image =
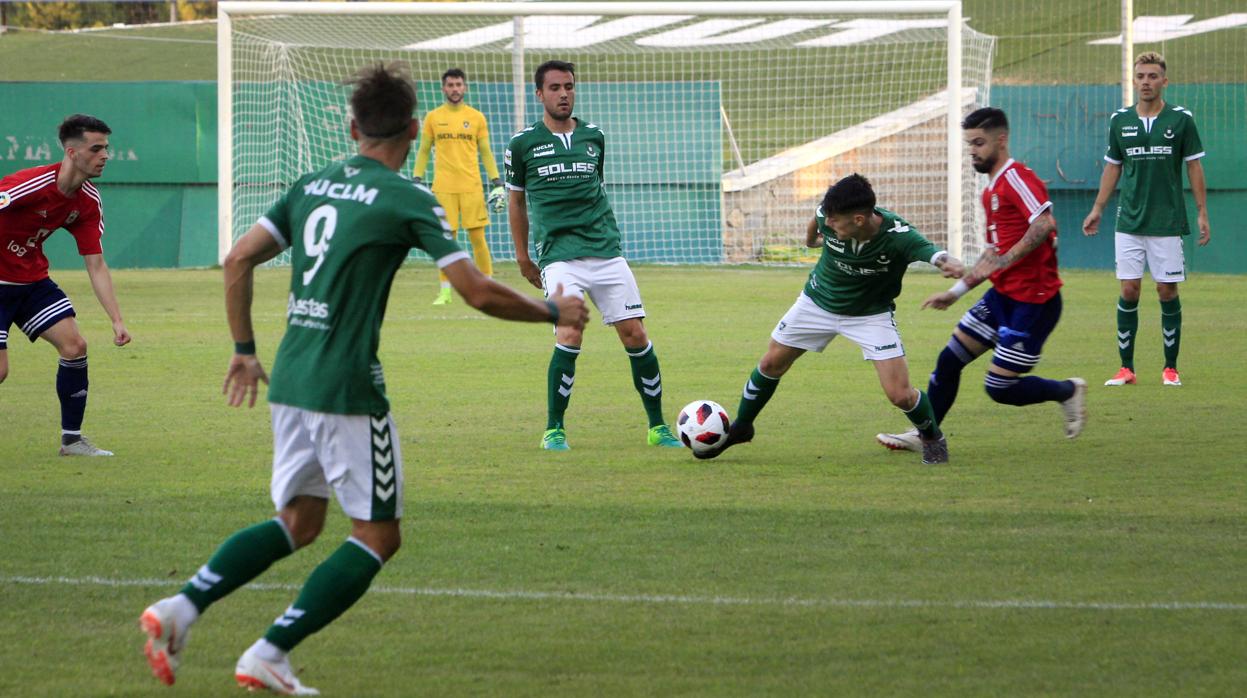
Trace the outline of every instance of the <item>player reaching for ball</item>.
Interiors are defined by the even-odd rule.
[[[769,347],[747,381],[726,440],[717,448],[693,453],[699,458],[714,458],[729,446],[753,440],[754,422],[779,385],[780,379],[806,351],[820,352],[838,335],[843,335],[860,346],[864,359],[872,361],[887,398],[906,415],[920,436],[924,464],[948,462],[948,448],[927,395],[911,386],[905,353],[893,316],[894,300],[901,292],[903,275],[911,262],[921,261],[933,264],[948,277],[959,278],[965,270],[961,262],[945,251],[939,250],[899,215],[877,206],[875,192],[866,178],[854,173],[831,186],[806,231],[806,246],[824,248],[801,294],[772,332]]]

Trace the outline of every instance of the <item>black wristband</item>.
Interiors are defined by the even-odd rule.
[[[256,345],[254,340],[244,342],[235,342],[235,354],[246,355],[256,355]]]
[[[550,322],[557,325],[559,318],[559,310],[557,304],[551,300],[546,300],[546,305],[550,314]]]

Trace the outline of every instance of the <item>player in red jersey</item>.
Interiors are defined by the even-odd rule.
[[[104,224],[100,194],[89,180],[100,176],[109,157],[109,128],[102,120],[77,113],[65,119],[59,129],[59,139],[66,153],[61,162],[22,170],[0,179],[0,383],[8,376],[7,338],[9,328],[15,323],[32,342],[41,337],[56,347],[60,357],[56,387],[61,406],[62,436],[60,455],[112,456],[111,452],[97,448],[82,435],[81,428],[87,400],[87,345],[74,319],[76,314],[68,297],[48,276],[48,262],[42,250],[43,241],[62,226],[74,236],[95,294],[112,321],[115,345],[123,346],[132,340],[123,322],[101,246]]]
[[[1002,110],[986,106],[971,113],[961,122],[974,169],[991,177],[982,199],[987,221],[986,247],[973,269],[947,291],[930,296],[921,306],[944,310],[984,279],[991,279],[993,287],[961,318],[930,377],[928,395],[940,425],[955,400],[963,367],[992,347],[994,356],[985,378],[986,393],[996,402],[1018,406],[1047,402],[1058,402],[1064,414],[1066,438],[1076,438],[1085,423],[1086,382],[1080,378],[1058,381],[1024,375],[1038,364],[1043,344],[1059,320],[1062,304],[1056,254],[1057,230],[1046,188],[1034,172],[1009,156],[1007,117]],[[887,448],[921,451],[921,442],[916,433],[879,434],[876,439]]]

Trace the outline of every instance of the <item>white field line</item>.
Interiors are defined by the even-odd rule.
[[[630,604],[661,604],[758,607],[826,607],[830,608],[1030,610],[1139,611],[1215,611],[1246,612],[1247,603],[1195,601],[1124,602],[1088,602],[1030,599],[974,600],[856,599],[781,597],[745,597],[649,594],[619,594],[447,588],[394,587],[379,585],[371,588],[371,593],[419,596],[529,601],[555,601]],[[169,588],[182,585],[183,581],[155,578],[119,579],[94,576],[76,577],[52,576],[0,576],[0,584],[123,587]],[[265,591],[298,591],[300,584],[252,583],[246,589]]]

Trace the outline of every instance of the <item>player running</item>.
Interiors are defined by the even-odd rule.
[[[192,625],[209,606],[258,576],[269,566],[315,540],[323,528],[331,491],[353,523],[350,537],[310,574],[297,599],[240,658],[234,672],[239,685],[293,695],[316,695],[295,676],[286,655],[301,642],[330,623],[362,597],[381,568],[399,549],[403,496],[402,456],[377,355],[381,326],[393,277],[413,247],[428,252],[471,306],[499,318],[582,328],[587,316],[582,300],[556,291],[543,303],[484,277],[460,249],[431,191],[398,175],[418,131],[415,87],[400,63],[370,65],[359,72],[350,101],[350,136],[359,143],[357,155],[304,176],[235,245],[224,262],[227,314],[235,345],[224,386],[230,406],[254,405],[259,381],[269,382],[256,355],[251,310],[254,268],[289,248],[292,257],[286,331],[275,358],[269,394],[274,442],[271,494],[279,516],[234,533],[175,595],[158,601],[144,611],[139,622],[148,637],[145,652],[154,675],[172,685]]]
[[[124,346],[131,341],[116,299],[111,275],[102,253],[104,226],[100,193],[89,180],[100,177],[109,158],[109,126],[93,116],[77,114],[67,117],[59,127],[59,139],[65,153],[61,162],[22,170],[0,179],[0,383],[8,374],[7,342],[9,329],[15,322],[32,342],[41,337],[55,347],[59,355],[56,390],[60,403],[62,436],[59,452],[62,456],[113,456],[112,452],[97,447],[81,433],[88,393],[87,344],[75,320],[76,312],[68,297],[50,277],[42,243],[58,228],[65,228],[74,237],[96,296],[111,320],[115,346]]]
[[[1063,410],[1065,435],[1072,439],[1080,434],[1086,419],[1085,406],[1086,382],[1080,378],[1057,381],[1025,375],[1038,364],[1043,344],[1058,322],[1062,306],[1056,254],[1057,228],[1045,186],[1033,171],[1009,157],[1007,117],[1002,110],[986,106],[971,113],[961,122],[974,170],[990,175],[989,184],[981,196],[986,215],[986,247],[973,269],[947,291],[931,295],[921,306],[943,310],[988,277],[994,286],[961,318],[930,377],[928,392],[936,418],[942,425],[958,393],[962,369],[990,348],[995,348],[985,379],[986,392],[995,402],[1018,406],[1057,401]],[[918,451],[923,447],[917,433],[912,430],[899,434],[878,433],[877,440],[889,449]]]
[[[488,203],[497,214],[506,208],[506,194],[490,146],[487,122],[483,114],[465,103],[466,75],[462,69],[450,68],[442,75],[441,85],[445,103],[425,115],[414,168],[414,179],[421,183],[426,173],[432,148],[435,162],[432,190],[446,213],[447,221],[456,234],[461,226],[467,229],[476,265],[487,276],[492,276],[492,260],[485,236],[485,228],[489,223],[477,161],[479,157],[491,182]],[[452,301],[451,286],[445,272],[439,272],[440,290],[432,305],[445,305]]]
[[[619,229],[604,190],[605,135],[597,125],[572,117],[576,85],[573,64],[554,60],[540,64],[535,73],[536,95],[544,107],[542,118],[513,136],[504,157],[510,199],[509,220],[519,268],[524,277],[536,287],[549,291],[561,285],[577,296],[587,294],[601,312],[603,323],[614,327],[630,360],[634,385],[641,398],[649,422],[648,445],[681,448],[662,417],[662,386],[658,360],[643,323],[645,313],[636,280],[622,254]],[[575,378],[575,366],[584,334],[580,328],[562,327],[556,329],[556,343],[547,373],[548,421],[541,443],[545,450],[568,451],[564,421]],[[535,264],[529,255],[529,204],[538,260]]]
[[[1117,343],[1122,367],[1105,385],[1116,386],[1136,383],[1133,358],[1138,325],[1138,304],[1145,261],[1153,277],[1160,302],[1164,362],[1161,385],[1181,386],[1181,380],[1176,366],[1180,348],[1182,316],[1177,284],[1185,280],[1183,236],[1189,235],[1181,173],[1184,162],[1197,210],[1198,245],[1207,245],[1211,235],[1207,210],[1205,176],[1201,161],[1205,153],[1191,112],[1180,106],[1167,104],[1161,96],[1168,83],[1164,58],[1153,51],[1139,55],[1134,64],[1134,86],[1140,100],[1133,106],[1118,110],[1111,118],[1105,164],[1096,200],[1082,227],[1085,235],[1096,235],[1104,207],[1120,179],[1122,183],[1114,239],[1117,277],[1120,281],[1121,295],[1117,303]]]
[[[806,231],[806,246],[824,248],[801,294],[772,332],[769,347],[747,381],[727,438],[719,449],[693,454],[699,458],[713,458],[732,445],[753,440],[753,423],[773,394],[781,378],[806,351],[821,352],[839,334],[859,345],[865,359],[873,363],[886,397],[913,423],[926,465],[948,462],[948,448],[927,395],[911,385],[903,346],[893,316],[895,298],[901,293],[903,275],[911,262],[931,262],[948,277],[959,278],[965,272],[962,262],[939,249],[897,214],[876,206],[876,196],[868,180],[855,173],[831,185]]]

